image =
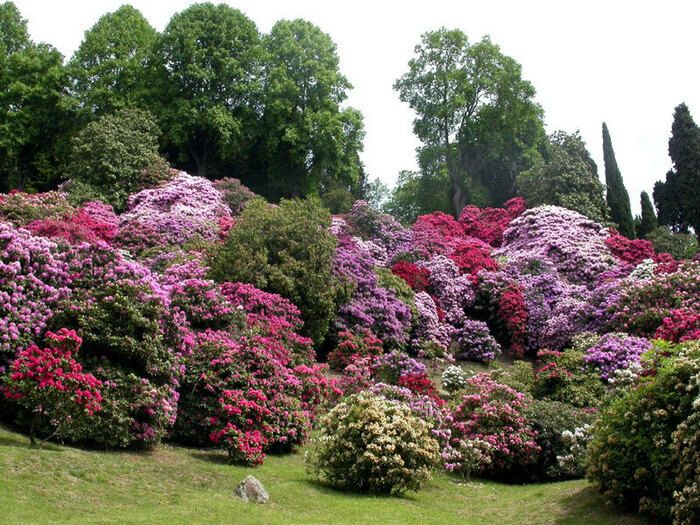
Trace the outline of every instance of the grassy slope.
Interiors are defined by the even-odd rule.
[[[214,523],[259,524],[363,523],[516,524],[643,524],[637,516],[625,516],[606,509],[592,487],[583,481],[523,486],[511,486],[481,481],[464,484],[444,475],[437,476],[430,486],[418,494],[400,498],[341,493],[310,480],[303,470],[303,454],[268,458],[262,468],[250,469],[227,465],[218,453],[168,446],[163,446],[149,453],[108,453],[48,445],[41,449],[31,449],[25,437],[0,427],[0,523],[150,523]],[[244,504],[231,497],[236,484],[248,473],[252,473],[264,483],[272,497],[269,505]]]

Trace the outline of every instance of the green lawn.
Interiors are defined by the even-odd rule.
[[[310,524],[314,523],[447,524],[640,524],[645,522],[636,516],[623,515],[607,509],[593,488],[583,481],[523,486],[512,486],[483,481],[461,483],[445,475],[438,475],[431,485],[418,494],[399,498],[342,493],[317,483],[304,473],[302,453],[278,457],[268,457],[263,466],[255,469],[227,465],[219,453],[163,445],[152,452],[107,453],[50,445],[39,448],[29,447],[27,438],[0,427],[0,522],[9,524],[40,523],[145,523]],[[245,504],[231,497],[236,484],[248,473],[252,473],[264,483],[272,498],[269,505]]]

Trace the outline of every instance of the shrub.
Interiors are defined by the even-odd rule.
[[[539,365],[534,372],[534,379],[533,395],[537,398],[567,403],[575,407],[598,407],[605,399],[608,393],[606,388],[600,378],[599,372],[589,369],[585,362],[585,352],[572,349],[564,352],[550,351],[542,351],[538,352]]]
[[[82,341],[73,330],[60,329],[56,334],[49,332],[45,333],[46,349],[33,345],[18,354],[4,380],[4,397],[11,399],[19,405],[24,413],[24,417],[29,420],[29,437],[34,445],[36,432],[41,430],[49,433],[45,440],[53,437],[61,439],[88,429],[93,415],[101,410],[102,397],[100,390],[102,383],[91,374],[82,372],[82,366],[72,357],[77,353]]]
[[[668,316],[663,319],[662,324],[656,331],[655,337],[659,339],[663,339],[677,343],[680,342],[700,339],[700,311],[686,308],[675,309],[670,311]]]
[[[604,382],[615,377],[615,371],[627,369],[634,364],[639,363],[640,358],[643,353],[651,349],[652,345],[649,341],[643,338],[631,337],[624,334],[611,333],[604,335],[593,345],[587,349],[584,360],[588,365],[599,369],[601,378]]]
[[[144,172],[158,157],[158,137],[160,132],[154,119],[148,112],[138,109],[123,109],[92,122],[80,131],[74,139],[69,172],[75,180],[92,188],[101,199],[119,210],[123,209],[130,194],[145,187]]]
[[[41,220],[59,220],[74,213],[75,209],[68,201],[65,193],[56,191],[33,194],[14,192],[7,195],[0,195],[0,220],[6,221],[17,227],[23,227],[34,221]]]
[[[522,360],[515,360],[511,366],[496,369],[491,375],[497,382],[509,386],[517,391],[530,395],[533,395],[535,381],[534,376],[534,371],[532,363]]]
[[[221,192],[224,201],[230,210],[231,214],[236,215],[240,215],[246,203],[257,195],[242,184],[240,180],[227,177],[214,182],[214,187]]]
[[[646,238],[652,243],[656,251],[660,253],[669,253],[676,259],[692,259],[698,252],[698,242],[697,235],[690,233],[676,233],[667,228],[658,228],[647,234]]]
[[[675,492],[681,507],[678,512],[682,515],[685,502],[684,493],[692,498],[693,484],[697,478],[685,468],[693,466],[679,456],[681,442],[684,450],[688,446],[689,461],[698,456],[697,441],[688,440],[687,427],[682,425],[695,412],[694,403],[700,392],[697,377],[700,372],[700,348],[695,341],[674,347],[663,345],[655,349],[645,363],[649,371],[640,381],[638,386],[616,400],[602,413],[589,448],[589,460],[588,477],[599,484],[601,490],[608,500],[614,503],[652,513],[664,522],[671,518]],[[674,434],[677,430],[677,441],[674,450]]]
[[[594,419],[594,414],[589,411],[578,409],[566,403],[546,400],[537,400],[526,407],[525,412],[530,425],[537,434],[536,441],[541,449],[537,464],[532,471],[532,478],[536,480],[555,480],[573,478],[582,478],[585,474],[585,453],[581,448],[585,449],[587,430]]]
[[[79,245],[65,254],[71,279],[72,296],[56,306],[51,325],[74,329],[82,336],[83,344],[78,360],[86,370],[102,381],[103,409],[95,415],[89,431],[71,436],[74,441],[85,441],[109,447],[153,444],[166,436],[176,417],[178,381],[182,373],[180,356],[189,351],[190,341],[184,316],[176,310],[171,310],[167,293],[145,267],[124,259],[120,253],[103,245]]]
[[[382,341],[374,336],[367,328],[359,330],[357,334],[350,331],[343,331],[338,334],[338,342],[334,350],[331,351],[328,356],[328,364],[332,369],[341,371],[352,362],[361,357],[375,355],[379,355],[383,353]]]
[[[405,404],[392,402],[383,397],[362,393],[350,397],[336,406],[321,420],[319,437],[307,457],[307,465],[312,472],[332,485],[344,489],[374,492],[384,494],[401,494],[407,491],[417,491],[431,479],[431,472],[439,460],[439,449],[437,441],[432,437],[427,423],[415,416]]]
[[[428,279],[430,274],[429,270],[407,261],[398,261],[391,267],[391,271],[396,275],[400,277],[416,292],[420,292],[424,291],[428,285]]]
[[[510,223],[518,216],[524,212],[527,206],[525,200],[520,197],[516,197],[505,202],[502,208],[487,208],[481,209],[473,205],[467,206],[463,209],[459,217],[459,221],[463,228],[466,235],[479,239],[494,247],[499,247],[503,240],[503,233]]]
[[[443,442],[442,456],[446,470],[468,474],[475,470],[485,475],[500,478],[513,479],[524,476],[525,469],[536,463],[540,449],[535,440],[536,434],[530,427],[524,415],[525,396],[509,387],[496,382],[487,374],[482,373],[467,379],[467,386],[460,394],[460,399],[452,412],[446,416],[443,430],[441,434]]]
[[[501,352],[500,346],[490,333],[487,324],[481,321],[466,319],[457,333],[457,341],[458,347],[456,358],[462,360],[469,360],[485,362],[493,361]]]
[[[93,242],[101,241],[110,242],[114,240],[118,230],[118,219],[111,206],[98,202],[86,202],[77,212],[62,219],[44,219],[33,221],[25,227],[35,235],[57,239],[73,244],[84,242]]]
[[[331,271],[335,240],[327,230],[330,223],[330,215],[313,200],[283,200],[278,207],[271,207],[261,199],[253,199],[245,208],[239,221],[229,234],[228,238],[211,260],[211,275],[216,281],[247,282],[267,292],[276,293],[288,299],[300,309],[304,323],[303,334],[311,337],[319,344],[324,338],[335,313],[340,291]]]
[[[467,375],[461,367],[454,365],[450,365],[446,367],[441,376],[442,385],[445,390],[449,393],[455,392],[464,388],[467,386]]]
[[[56,245],[49,240],[32,236],[27,230],[14,228],[10,224],[0,221],[0,367],[4,357],[8,358],[20,350],[25,348],[42,336],[58,302],[70,295],[70,290],[66,287],[68,275],[67,265],[56,254]]]
[[[700,511],[700,485],[697,480],[700,473],[700,396],[695,400],[693,405],[695,412],[679,425],[673,435],[673,460],[677,465],[676,490],[674,494],[674,504],[672,510],[674,524],[681,525],[696,525]],[[700,382],[700,375],[695,375],[695,383]]]
[[[612,307],[614,314],[613,323],[619,330],[635,335],[645,337],[653,337],[656,331],[663,323],[664,319],[670,315],[672,310],[679,309],[688,309],[694,312],[700,312],[700,263],[686,262],[674,273],[655,274],[652,279],[640,280],[622,280],[619,292],[619,298]]]

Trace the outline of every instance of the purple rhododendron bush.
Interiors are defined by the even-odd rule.
[[[516,482],[591,477],[611,500],[652,511],[661,518],[692,524],[698,505],[697,341],[700,337],[700,261],[678,261],[646,241],[630,239],[569,209],[553,206],[528,207],[521,197],[496,208],[466,207],[458,220],[439,212],[420,216],[410,227],[358,200],[347,213],[332,216],[314,199],[267,203],[233,178],[216,182],[174,171],[169,178],[129,196],[122,214],[94,199],[75,206],[62,191],[31,195],[19,192],[0,196],[0,402],[2,417],[34,437],[112,448],[150,447],[165,439],[225,451],[232,462],[259,465],[268,454],[292,451],[313,437],[308,460],[311,471],[334,485],[398,494],[422,487],[436,468],[460,477],[481,476]],[[479,363],[480,374],[469,372],[469,363]],[[365,434],[376,427],[387,435]]]

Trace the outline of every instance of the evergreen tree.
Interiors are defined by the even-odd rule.
[[[641,194],[641,217],[636,229],[637,237],[643,239],[652,231],[658,228],[658,223],[652,202],[647,192],[643,191]]]
[[[611,214],[611,219],[617,226],[618,231],[624,236],[632,239],[635,235],[633,218],[630,203],[629,196],[624,184],[619,168],[617,164],[611,140],[607,125],[603,123],[602,128],[605,171],[606,191],[606,198]]]
[[[672,135],[669,141],[669,154],[675,168],[667,173],[665,181],[656,183],[654,190],[654,198],[658,211],[659,224],[668,226],[675,232],[686,232],[691,226],[697,233],[700,229],[700,164],[700,129],[692,119],[688,108],[685,104],[681,104],[675,109],[672,130]]]

